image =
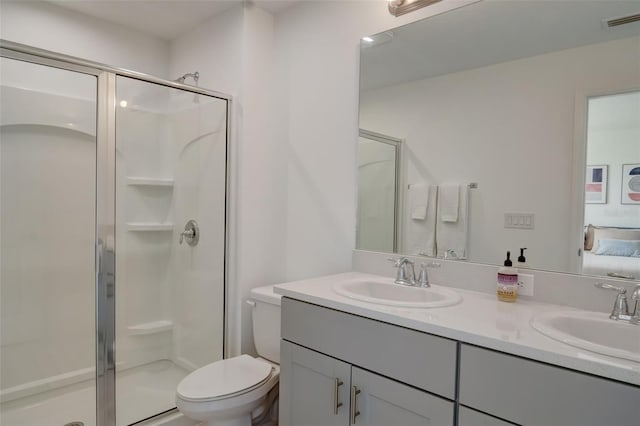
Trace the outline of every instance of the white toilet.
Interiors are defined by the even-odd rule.
[[[268,425],[277,423],[270,420],[271,409],[277,401],[279,376],[280,348],[280,295],[273,293],[273,285],[251,290],[251,300],[246,302],[253,306],[252,317],[255,347],[260,357],[254,358],[248,355],[243,355],[218,361],[197,369],[184,378],[177,387],[176,396],[177,407],[186,417],[203,422],[207,426],[250,426],[254,424]]]

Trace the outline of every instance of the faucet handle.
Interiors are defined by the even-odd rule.
[[[617,291],[618,293],[611,313],[609,317],[612,319],[617,320],[621,318],[621,316],[629,316],[628,304],[626,296],[626,288],[612,285],[604,283],[596,283],[595,286],[599,288]]]
[[[393,263],[393,267],[394,267],[398,268],[401,264],[401,258],[393,258],[389,257],[391,258],[387,258],[388,261]]]
[[[626,288],[612,285],[604,283],[597,283],[593,285],[598,288],[612,290],[616,291],[620,294],[622,295],[626,294]]]
[[[415,263],[406,257],[399,257],[397,258],[387,258],[387,260],[394,263],[394,267],[399,267],[405,264],[413,264]]]
[[[636,324],[640,323],[640,285],[637,285],[634,289],[632,293],[631,298],[632,299],[634,303],[634,307],[632,313],[631,311],[632,319]]]
[[[421,262],[421,269],[419,275],[418,281],[418,285],[421,287],[430,287],[430,285],[427,270],[427,264],[423,262],[422,264]]]

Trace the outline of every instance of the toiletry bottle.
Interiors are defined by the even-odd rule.
[[[520,248],[520,255],[517,260],[517,265],[515,265],[519,268],[528,268],[528,264],[526,263],[526,259],[524,255],[524,250],[528,249],[526,248]]]
[[[512,262],[510,259],[510,252],[507,250],[507,257],[504,263],[504,267],[499,268],[497,278],[497,294],[498,300],[506,302],[515,302],[517,298],[518,278],[518,270],[512,267]]]

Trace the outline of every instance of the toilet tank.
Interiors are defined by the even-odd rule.
[[[280,331],[281,295],[273,293],[273,285],[268,286],[255,288],[250,291],[250,298],[253,303],[252,316],[254,342],[258,355],[268,360],[280,364],[280,339],[281,335]]]

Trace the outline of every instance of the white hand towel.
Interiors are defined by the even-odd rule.
[[[470,194],[467,187],[462,186],[460,191],[458,220],[455,222],[446,222],[442,220],[437,220],[436,240],[437,238],[437,256],[443,256],[449,250],[453,250],[459,259],[464,259],[468,258],[468,220],[470,205]],[[438,203],[439,208],[438,217],[442,219],[442,203]]]
[[[444,222],[455,223],[458,221],[459,211],[459,201],[460,185],[456,184],[444,184],[439,189],[440,219]]]
[[[424,221],[426,219],[429,200],[430,187],[425,184],[412,184],[408,190],[411,209],[411,219]]]
[[[428,205],[423,205],[413,206],[412,211],[411,218],[414,220],[425,220],[426,218],[427,211]]]
[[[401,245],[403,253],[419,255],[435,256],[435,234],[437,213],[436,210],[437,186],[425,184],[413,184],[407,194],[407,199],[406,204],[409,208],[404,214],[403,233],[404,237]],[[414,212],[412,206],[415,206],[417,211],[418,206],[424,206],[424,210],[425,216],[424,220],[417,219],[413,219]],[[413,195],[419,195],[420,199],[417,199],[416,204],[413,204]],[[422,202],[419,200],[426,195]]]

